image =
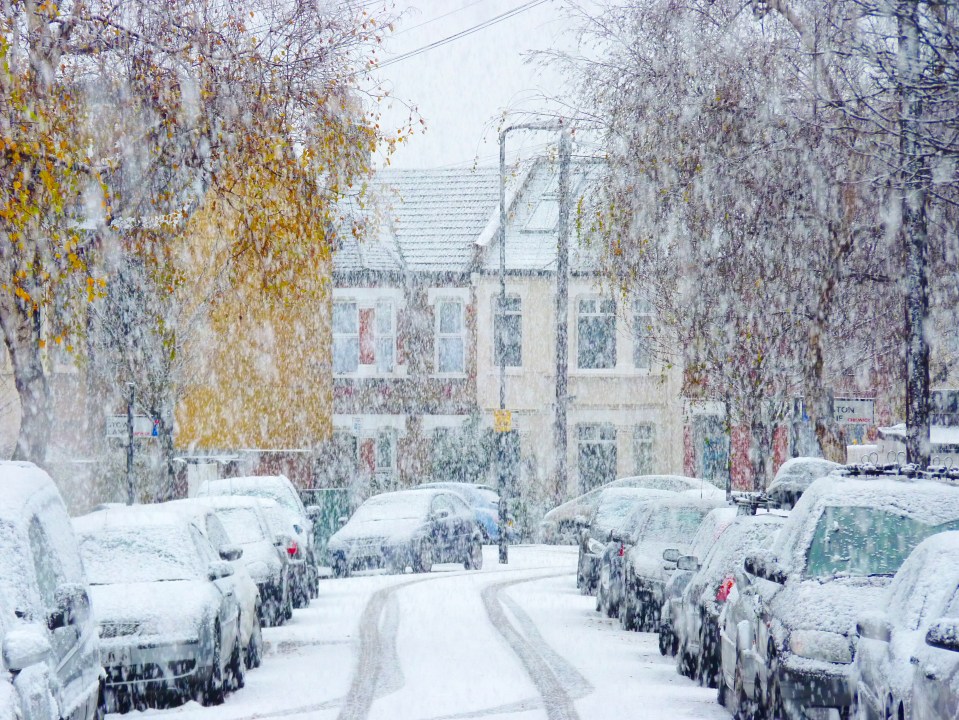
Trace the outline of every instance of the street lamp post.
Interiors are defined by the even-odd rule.
[[[558,326],[557,349],[557,446],[557,452],[562,454],[557,466],[563,481],[566,473],[566,346],[566,303],[567,291],[565,259],[567,255],[569,168],[570,142],[569,131],[562,122],[518,124],[506,127],[499,134],[500,190],[499,254],[499,297],[496,315],[494,343],[499,357],[499,409],[505,416],[506,404],[506,355],[504,345],[504,322],[506,306],[506,284],[505,280],[507,211],[506,206],[506,139],[509,132],[521,130],[544,131],[560,131],[560,200],[557,281],[557,318]],[[499,563],[508,564],[508,540],[506,530],[506,520],[508,512],[508,490],[506,461],[508,436],[507,432],[497,432],[497,455],[500,529],[499,542]],[[560,297],[563,303],[560,309]]]

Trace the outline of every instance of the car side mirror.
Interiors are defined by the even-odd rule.
[[[55,608],[48,616],[47,621],[48,629],[55,630],[66,626],[85,622],[90,617],[90,600],[86,589],[82,584],[74,583],[68,583],[58,586],[55,592]]]
[[[889,643],[891,636],[891,624],[886,615],[880,612],[872,612],[861,617],[858,621],[856,627],[857,634],[862,638]]]
[[[215,561],[210,563],[207,575],[209,580],[213,581],[229,577],[235,573],[232,565],[225,561]]]
[[[744,561],[744,569],[746,573],[769,581],[778,584],[785,584],[787,577],[786,572],[773,556],[768,556],[761,554],[754,554],[746,557]]]
[[[242,557],[243,553],[243,550],[240,546],[231,544],[220,546],[219,553],[221,559],[227,561],[235,561]]]
[[[31,666],[45,662],[51,656],[52,647],[48,638],[36,625],[22,627],[10,630],[4,635],[2,643],[2,655],[4,664],[10,673],[17,673]]]
[[[670,563],[677,563],[682,555],[679,550],[674,548],[670,548],[663,551],[663,560]]]
[[[941,619],[932,625],[927,632],[925,640],[926,644],[938,648],[955,652],[959,652],[959,622],[953,619]]]
[[[315,505],[309,505],[305,507],[307,518],[314,522],[320,518],[322,514],[322,507]]]
[[[679,557],[677,564],[677,569],[682,571],[697,572],[701,566],[697,557],[690,555]]]

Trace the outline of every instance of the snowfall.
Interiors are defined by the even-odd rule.
[[[284,717],[355,720],[452,720],[462,718],[500,718],[504,720],[561,720],[614,719],[641,716],[649,720],[729,718],[716,701],[716,691],[703,688],[677,674],[673,660],[659,655],[655,635],[622,631],[617,620],[608,620],[595,611],[595,598],[581,595],[575,586],[576,546],[518,546],[510,548],[508,564],[498,564],[497,547],[487,546],[482,571],[464,571],[461,565],[435,565],[430,575],[359,574],[346,579],[323,579],[319,597],[284,626],[264,629],[265,655],[262,667],[248,673],[245,687],[229,695],[222,706],[203,707],[194,702],[175,708],[130,714],[123,717],[164,716],[177,720],[248,720]]]

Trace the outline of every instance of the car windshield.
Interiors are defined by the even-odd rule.
[[[431,493],[411,492],[407,494],[392,496],[382,496],[368,499],[354,514],[350,522],[373,522],[389,520],[422,519],[427,515],[432,497]]]
[[[255,511],[249,508],[217,508],[216,513],[226,530],[231,542],[239,544],[245,544],[257,542],[264,539],[258,516]]]
[[[917,519],[875,507],[846,507],[825,507],[819,520],[811,543],[807,552],[805,573],[807,577],[819,578],[837,575],[865,576],[870,575],[894,575],[911,551],[925,538],[942,531],[959,529],[959,519],[938,525],[930,525]]]
[[[171,527],[126,528],[116,529],[107,528],[94,534],[80,535],[80,549],[86,571],[91,585],[186,580],[199,578],[201,562],[195,545],[185,528]]]
[[[688,543],[696,533],[708,509],[704,509],[688,507],[667,507],[654,509],[647,522],[640,530],[642,540],[669,543]]]

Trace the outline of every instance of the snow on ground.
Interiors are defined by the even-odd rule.
[[[148,711],[132,715],[168,716],[170,720],[248,720],[289,717],[348,720],[452,720],[474,718],[583,720],[632,717],[640,707],[647,718],[729,718],[715,702],[715,691],[700,688],[676,673],[673,662],[659,656],[654,635],[622,632],[617,622],[602,618],[594,609],[594,598],[581,596],[575,588],[576,547],[521,546],[510,549],[510,564],[498,565],[496,547],[486,547],[483,572],[467,572],[457,565],[437,565],[429,575],[364,574],[347,579],[322,581],[320,597],[283,627],[264,629],[267,650],[262,667],[248,673],[245,688],[229,695],[224,705],[207,709],[193,702],[178,708]]]

